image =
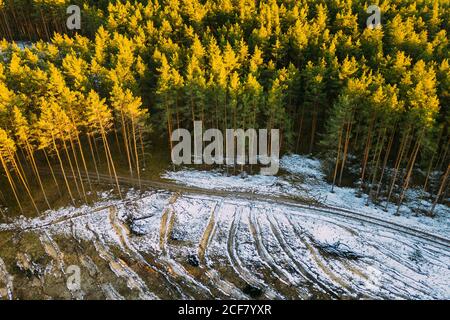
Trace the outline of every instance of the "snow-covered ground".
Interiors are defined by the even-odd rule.
[[[446,239],[450,237],[450,208],[441,204],[436,205],[434,218],[414,213],[412,209],[420,208],[425,211],[433,205],[428,201],[420,199],[421,191],[413,188],[409,189],[400,211],[400,216],[394,216],[397,208],[393,203],[388,204],[387,212],[383,211],[385,204],[383,202],[377,205],[369,201],[367,206],[367,195],[358,193],[356,189],[345,187],[335,187],[331,193],[331,185],[326,181],[320,160],[299,155],[286,155],[280,161],[280,167],[286,173],[276,176],[248,175],[228,175],[223,171],[201,171],[190,168],[177,171],[168,171],[161,177],[185,185],[204,188],[257,193],[261,194],[309,198],[317,200],[324,204],[348,209],[366,214],[372,215],[416,228],[443,235]]]
[[[449,248],[390,229],[324,212],[267,202],[229,197],[183,194],[161,191],[151,191],[141,194],[129,191],[124,201],[111,200],[108,194],[94,206],[76,209],[69,207],[39,218],[19,220],[11,224],[0,224],[0,296],[7,298],[121,299],[196,298],[287,298],[345,298],[450,299],[450,279],[448,275],[450,256]],[[81,276],[81,287],[68,289],[66,285],[68,266],[79,266]]]
[[[280,299],[341,298],[362,299],[368,298],[393,299],[450,299],[450,249],[446,241],[436,241],[429,235],[405,232],[400,226],[409,226],[449,238],[449,212],[447,207],[439,206],[436,218],[414,216],[405,206],[400,217],[393,216],[393,206],[387,213],[372,204],[365,206],[366,197],[357,197],[354,189],[336,187],[334,194],[325,180],[320,161],[294,155],[282,158],[281,164],[284,173],[277,177],[258,176],[227,176],[223,173],[186,170],[165,173],[164,178],[191,186],[271,195],[270,200],[260,196],[244,198],[239,196],[157,190],[142,192],[128,191],[122,201],[114,197],[113,190],[100,194],[98,203],[77,208],[69,206],[55,211],[48,211],[38,218],[19,218],[0,225],[0,298],[15,299],[55,298],[62,299],[175,299],[183,298],[202,299],[259,298]],[[274,196],[311,197],[330,205],[348,208],[368,216],[382,217],[397,224],[381,225],[370,221],[284,201],[272,201]],[[74,288],[66,285],[70,266],[80,267],[81,288]],[[410,193],[406,206],[415,206],[414,196]]]

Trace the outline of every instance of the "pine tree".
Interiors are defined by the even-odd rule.
[[[97,132],[101,135],[107,160],[114,176],[118,193],[121,199],[122,196],[116,171],[114,162],[112,156],[107,138],[107,133],[111,128],[113,120],[112,113],[108,108],[105,103],[105,99],[101,99],[95,91],[91,90],[88,95],[87,100],[87,108],[86,112],[88,125]]]
[[[25,188],[26,192],[30,199],[32,204],[38,215],[40,214],[39,209],[38,209],[31,193],[29,185],[25,179],[24,174],[20,169],[17,164],[16,159],[16,146],[13,140],[9,136],[5,130],[0,129],[0,161],[7,176],[15,197],[21,210],[23,210],[20,201],[18,197],[18,191],[11,175],[11,171],[15,172],[19,180]],[[10,167],[7,165],[10,164]]]
[[[49,149],[55,153],[57,157],[67,190],[71,199],[73,204],[75,204],[75,199],[69,184],[67,175],[57,142],[63,142],[65,152],[67,157],[68,155],[67,147],[64,143],[66,138],[64,134],[65,125],[70,122],[67,117],[59,105],[53,100],[47,101],[43,98],[40,102],[40,106],[41,114],[36,126],[37,135],[41,149]],[[77,181],[72,167],[71,169],[74,180]],[[69,162],[69,157],[67,159]]]
[[[34,155],[34,150],[31,144],[31,136],[32,138],[31,129],[27,121],[18,108],[14,106],[13,113],[13,121],[14,131],[17,138],[18,143],[25,149],[28,155],[34,173],[37,179],[43,194],[43,196],[48,207],[51,208],[48,200],[36,162]]]

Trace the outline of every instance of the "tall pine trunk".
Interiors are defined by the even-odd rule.
[[[450,170],[450,163],[447,167],[445,174],[443,175],[441,184],[437,194],[434,202],[433,203],[432,207],[429,214],[432,216],[434,216],[434,211],[438,201],[442,194],[445,188],[449,174]]]

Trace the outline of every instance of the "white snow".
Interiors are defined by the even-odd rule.
[[[116,254],[119,249],[124,256],[130,256],[150,268],[155,268],[182,289],[188,298],[214,296],[218,294],[222,297],[239,298],[246,297],[233,279],[237,277],[250,284],[264,289],[265,298],[308,297],[319,294],[336,297],[397,298],[423,299],[432,298],[448,299],[450,295],[448,272],[450,257],[447,249],[389,229],[328,213],[254,200],[243,200],[239,198],[198,195],[185,195],[160,191],[151,191],[141,194],[130,190],[123,200],[103,200],[91,207],[85,206],[78,208],[69,207],[49,213],[44,218],[22,219],[12,224],[0,224],[0,231],[13,229],[46,234],[45,239],[57,246],[51,237],[73,242],[84,240],[93,244],[99,257],[105,260],[116,277],[124,279],[131,290],[138,291],[141,298],[167,297],[160,292],[153,292],[159,285],[139,274]],[[205,264],[200,266],[207,277],[196,278],[187,269],[187,256],[200,253],[201,241],[209,234],[204,251]],[[123,229],[127,218],[139,222],[139,235],[127,234]],[[359,258],[353,260],[330,254],[324,248],[331,246],[340,252],[349,252]],[[114,288],[113,283],[99,283],[100,288],[107,286]],[[150,255],[151,260],[143,259],[142,254]],[[108,296],[118,298],[123,296],[110,294]]]
[[[71,206],[48,212],[37,218],[20,218],[8,224],[0,224],[0,231],[14,230],[47,235],[38,237],[44,246],[46,241],[62,254],[52,258],[51,266],[64,257],[65,246],[58,247],[61,241],[78,242],[83,240],[94,245],[92,256],[80,256],[82,266],[85,259],[104,259],[109,269],[101,269],[98,287],[107,297],[117,299],[136,297],[129,293],[116,290],[117,281],[108,276],[110,283],[101,282],[104,274],[110,273],[126,282],[128,287],[143,299],[175,297],[182,298],[248,298],[239,284],[245,283],[263,289],[263,298],[297,298],[326,297],[420,299],[449,299],[450,293],[448,271],[450,267],[450,251],[443,245],[430,242],[392,229],[323,211],[319,211],[294,205],[228,196],[197,195],[160,191],[137,192],[129,189],[123,200],[115,199],[111,191],[100,194],[101,200],[93,205],[76,208]],[[244,177],[228,176],[218,171],[213,172],[186,170],[165,173],[164,177],[183,184],[206,188],[252,192],[262,195],[316,197],[331,205],[348,208],[366,215],[372,215],[404,225],[408,225],[448,237],[450,227],[447,207],[439,206],[436,218],[418,217],[403,209],[400,217],[393,216],[393,205],[387,213],[372,204],[365,206],[366,196],[358,198],[354,189],[335,187],[335,192],[331,193],[319,160],[294,155],[282,158],[281,165],[286,174],[270,177],[257,175]],[[152,272],[145,276],[135,270],[136,264],[128,264],[121,256],[130,257]],[[0,290],[5,281],[15,269],[8,265],[0,267]],[[420,205],[414,198],[416,190],[410,190],[408,206]],[[200,267],[189,266],[188,259],[191,255],[198,258]],[[167,283],[160,284],[151,277],[160,273]],[[17,247],[17,252],[27,254],[26,249]],[[198,269],[203,271],[197,276]]]
[[[288,173],[275,176],[251,175],[242,176],[238,175],[228,175],[218,170],[212,171],[202,171],[184,168],[178,171],[167,171],[161,177],[184,185],[204,188],[265,194],[273,196],[289,196],[315,199],[324,204],[334,206],[380,217],[388,221],[395,221],[402,224],[442,235],[448,238],[450,234],[450,208],[442,204],[437,205],[435,211],[435,217],[432,218],[415,214],[412,209],[417,208],[427,209],[431,207],[431,202],[420,199],[421,191],[412,188],[408,190],[405,200],[400,210],[400,216],[394,216],[397,206],[391,203],[388,204],[387,213],[383,210],[385,204],[376,205],[370,201],[366,205],[368,196],[364,193],[359,195],[356,189],[345,187],[334,187],[334,192],[331,192],[331,185],[326,181],[320,160],[300,155],[286,155],[280,161],[280,168]]]

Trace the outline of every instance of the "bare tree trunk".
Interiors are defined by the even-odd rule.
[[[346,134],[344,148],[343,159],[340,172],[339,181],[339,185],[341,185],[343,172],[345,165],[347,157],[349,141],[350,141],[350,136],[352,124],[351,120],[347,123],[347,127]]]
[[[126,152],[129,168],[130,176],[133,177],[133,172],[131,160],[130,151],[128,143],[128,136],[127,129],[126,127],[124,114],[122,110],[121,109],[121,114],[122,130],[122,134]]]
[[[136,140],[136,138],[135,121],[132,117],[131,121],[132,129],[132,133],[134,145],[134,149],[136,160],[136,168],[138,179],[139,184],[139,188],[141,189],[141,185],[140,170],[138,152]]]
[[[91,154],[93,159],[94,166],[96,173],[98,182],[100,179],[97,165],[96,161],[97,163],[96,159],[92,145],[91,138],[90,139],[90,135],[88,132],[87,137],[89,146]]]
[[[44,150],[46,149],[42,149],[43,152],[46,159],[46,161],[50,170],[52,176],[56,186],[58,190],[59,195],[61,196],[61,190],[56,178],[55,174],[50,162],[46,151]]]
[[[443,152],[440,153],[438,158],[436,162],[436,165],[434,169],[435,171],[440,169],[442,166],[447,156],[448,149],[450,145],[450,139],[448,139],[446,146]]]
[[[10,152],[10,159],[12,163],[16,170],[16,174],[19,178],[25,188],[26,191],[28,195],[29,196],[33,206],[39,216],[40,212],[36,205],[36,204],[30,190],[28,183],[25,178],[24,175],[19,168],[16,162],[15,158],[15,154],[14,154]]]
[[[371,196],[375,182],[377,174],[380,158],[381,158],[382,148],[384,146],[386,134],[386,128],[384,128],[382,137],[381,142],[382,143],[377,143],[376,152],[377,153],[376,160],[374,166],[372,166],[373,170],[373,175],[368,194],[366,206],[369,202],[369,198],[371,198]]]
[[[120,154],[122,154],[122,153],[119,140],[117,127],[116,126],[115,121],[113,121],[113,129],[116,142],[117,147]]]
[[[69,165],[72,175],[73,179],[75,183],[78,194],[80,197],[81,199],[82,195],[77,181],[77,179],[72,163],[68,150],[67,145],[64,139],[65,138],[61,139],[63,143],[63,145],[65,152]]]
[[[450,169],[450,165],[448,165],[445,173],[443,177],[442,176],[442,181],[438,192],[436,196],[435,200],[430,211],[430,215],[433,216],[434,216],[434,211],[438,201],[443,192],[444,189],[449,175]]]
[[[303,119],[305,115],[305,110],[302,106],[302,111],[300,119],[300,124],[298,130],[297,141],[297,145],[295,149],[298,153],[298,149],[300,146],[300,139],[302,135]]]
[[[76,167],[79,179],[80,179],[80,183],[83,195],[86,202],[86,203],[88,202],[86,193],[85,189],[84,184],[79,166],[79,165],[76,153],[75,147],[71,134],[69,134],[69,139]]]
[[[60,166],[63,176],[66,186],[72,201],[73,205],[75,205],[75,201],[70,188],[67,178],[62,160],[57,147],[53,133],[52,134],[52,139],[54,148],[57,155],[58,161],[59,159]]]
[[[21,212],[23,215],[23,209],[19,199],[14,181],[10,173],[6,163],[2,155],[0,153],[0,160],[7,176],[7,178],[13,192],[15,198],[17,202]]]
[[[388,194],[387,200],[386,201],[385,210],[387,210],[388,204],[390,200],[397,177],[400,165],[402,161],[405,149],[409,139],[409,131],[410,129],[408,128],[405,135],[403,139],[399,150],[397,156],[396,162],[394,168],[394,175],[392,179]]]
[[[381,188],[382,182],[384,175],[388,159],[391,151],[394,138],[395,134],[395,126],[394,128],[389,141],[388,148],[385,154],[384,160],[383,161],[383,165],[380,177],[378,184],[377,191],[375,197],[376,201],[378,199]]]
[[[144,143],[143,142],[142,131],[140,127],[138,127],[138,128],[140,143],[142,157],[143,165],[144,170],[146,168],[145,153]]]
[[[51,206],[50,205],[44,189],[40,174],[39,173],[31,147],[27,140],[26,144],[31,161],[33,166],[35,170],[36,176],[41,189],[43,193],[44,198],[46,203],[50,210],[51,208]]]
[[[372,140],[372,131],[375,119],[375,117],[373,116],[368,130],[366,143],[362,167],[361,177],[361,181],[360,188],[362,192],[364,189],[364,182],[366,169],[369,156],[370,152],[370,148]]]
[[[421,141],[421,137],[420,137],[416,144],[412,160],[411,161],[408,171],[404,184],[398,203],[397,212],[396,210],[396,215],[399,215],[399,212],[405,193],[409,186],[409,183],[411,175],[416,159],[420,147]]]
[[[5,24],[9,34],[10,41],[13,41],[14,38],[13,37],[8,21],[4,11],[3,9],[2,12],[4,18]]]
[[[336,158],[335,169],[334,168],[333,182],[331,192],[334,192],[334,188],[336,180],[337,173],[339,164],[341,148],[342,136],[342,132],[343,128],[341,126],[339,130],[338,146]]]
[[[78,145],[82,161],[86,176],[90,190],[93,191],[90,178],[85,159],[84,153],[79,136],[78,130],[76,133],[76,137],[77,141],[76,142]]]
[[[103,126],[101,124],[101,134],[103,139],[105,151],[111,162],[111,167],[113,171],[115,179],[118,192],[121,199],[123,199],[121,192],[115,167],[111,154],[109,146],[105,133]]]
[[[45,32],[47,37],[47,41],[50,41],[50,36],[48,31],[46,22],[45,22],[41,6],[39,9],[40,11],[41,18]]]
[[[314,106],[312,122],[311,135],[310,141],[309,152],[307,153],[311,154],[313,149],[315,136],[316,131],[317,117],[317,108],[318,107]]]

